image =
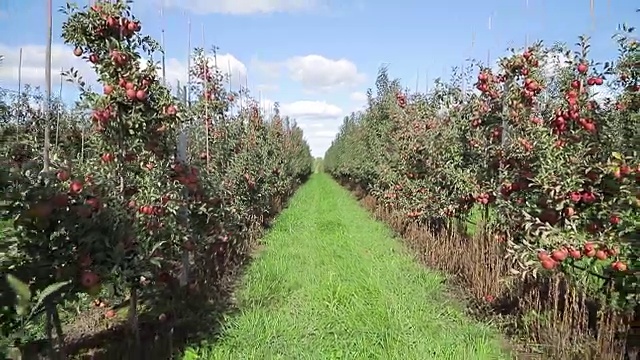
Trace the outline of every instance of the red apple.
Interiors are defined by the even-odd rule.
[[[166,107],[165,112],[167,115],[171,116],[175,116],[177,114],[177,110],[175,106],[174,105],[170,105]]]
[[[559,250],[555,250],[552,254],[552,259],[556,261],[557,262],[561,262],[565,260],[567,256],[567,254],[565,251]]]
[[[615,261],[617,262],[612,263],[612,268],[617,271],[622,272],[626,271],[627,269],[627,265],[624,263],[620,261]]]
[[[91,288],[98,284],[99,284],[100,279],[99,279],[98,275],[91,271],[88,270],[83,272],[80,278],[80,281],[83,287],[87,288]]]
[[[541,260],[541,264],[544,269],[550,270],[556,267],[557,263],[552,259],[546,259],[542,261]]]
[[[95,197],[90,197],[85,200],[85,203],[95,210],[97,211],[98,210],[101,208],[101,203],[99,199]]]
[[[56,176],[58,180],[63,182],[68,180],[70,177],[70,175],[68,171],[64,170],[59,170],[56,175]]]
[[[612,225],[616,225],[620,224],[621,220],[620,216],[616,214],[611,214],[609,220]]]
[[[582,255],[579,250],[573,249],[569,251],[569,255],[574,259],[580,259]]]
[[[136,96],[137,100],[142,101],[146,100],[147,96],[147,93],[143,90],[139,90],[136,92]]]
[[[126,95],[129,100],[135,100],[137,96],[137,94],[135,90],[133,89],[129,89],[127,90],[126,91]]]
[[[74,194],[80,193],[81,192],[83,188],[83,184],[81,181],[75,180],[71,182],[70,187],[70,192]]]
[[[101,156],[101,160],[106,163],[109,163],[113,161],[114,159],[114,155],[110,153],[106,153]]]
[[[577,66],[578,73],[584,74],[588,71],[588,67],[587,64],[582,63]]]

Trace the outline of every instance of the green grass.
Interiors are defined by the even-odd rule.
[[[223,332],[218,340],[185,351],[184,359],[396,359],[410,360],[443,359],[505,359],[510,358],[501,350],[496,329],[477,323],[465,316],[459,305],[446,297],[442,276],[426,270],[414,261],[381,223],[374,221],[353,197],[325,174],[314,174],[310,180],[293,198],[289,207],[279,216],[273,229],[264,239],[265,247],[248,270],[237,295],[239,312],[226,318]]]
[[[484,211],[484,207],[477,204],[471,208],[470,214],[466,221],[467,232],[469,235],[473,235],[479,230],[479,226],[483,221]],[[488,216],[490,221],[496,217],[496,213],[493,208],[489,207]]]

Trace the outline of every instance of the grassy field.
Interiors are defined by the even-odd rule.
[[[220,338],[186,350],[183,359],[421,359],[509,359],[501,349],[497,331],[489,326],[477,323],[465,316],[459,305],[446,296],[442,277],[421,267],[404,250],[384,225],[373,220],[351,195],[326,175],[317,173],[293,198],[288,209],[281,214],[272,230],[264,239],[264,247],[248,270],[237,294],[237,312],[226,319]]]

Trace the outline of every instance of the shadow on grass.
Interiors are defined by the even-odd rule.
[[[207,266],[193,277],[204,280],[195,288],[191,286],[181,287],[176,284],[170,284],[161,292],[150,298],[141,299],[138,327],[140,346],[136,346],[135,334],[126,322],[127,304],[112,307],[118,314],[115,319],[105,320],[105,308],[93,308],[83,313],[65,329],[65,346],[62,352],[70,359],[87,359],[158,360],[179,358],[188,347],[196,346],[205,341],[209,344],[214,343],[218,340],[225,317],[236,312],[235,303],[233,294],[238,281],[243,275],[260,248],[258,239],[270,228],[273,220],[287,206],[279,197],[274,200],[268,215],[257,217],[237,246],[225,243],[226,248],[221,248],[220,244],[214,243],[203,253],[203,261],[207,261]],[[23,360],[46,359],[48,344],[47,340],[37,340],[22,346]]]
[[[152,299],[141,299],[138,328],[140,339],[140,347],[136,344],[135,335],[127,323],[127,303],[113,307],[117,314],[114,319],[105,319],[105,308],[93,308],[81,313],[79,317],[65,327],[65,345],[62,352],[70,359],[89,359],[158,360],[179,358],[186,348],[196,345],[204,341],[208,343],[214,342],[218,339],[225,316],[232,314],[236,311],[233,296],[235,284],[241,277],[251,262],[253,257],[250,251],[241,257],[236,257],[233,265],[226,263],[224,269],[218,280],[207,288],[196,291],[188,287],[180,287],[175,284],[167,288]],[[47,359],[48,342],[44,340],[36,340],[22,346],[23,359]]]
[[[175,301],[185,306],[168,311],[159,313],[159,311],[149,312],[141,315],[139,327],[140,339],[140,349],[136,347],[132,331],[128,328],[126,323],[117,326],[85,337],[81,337],[72,342],[68,342],[66,353],[78,359],[171,359],[183,353],[186,348],[205,340],[210,341],[217,339],[222,325],[224,316],[234,312],[232,297],[231,291],[223,291],[216,300],[191,295],[182,301]],[[167,317],[160,320],[161,314]]]

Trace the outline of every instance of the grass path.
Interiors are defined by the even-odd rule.
[[[445,297],[441,277],[424,269],[411,258],[384,225],[372,219],[353,197],[325,174],[314,174],[310,181],[298,191],[264,240],[265,249],[250,266],[237,296],[239,312],[226,319],[225,328],[219,340],[186,351],[184,359],[283,359],[292,360],[315,359],[368,359],[403,360],[450,359],[455,360],[508,359],[499,349],[496,332],[487,326],[476,323],[465,317],[459,307]]]

